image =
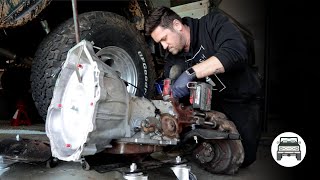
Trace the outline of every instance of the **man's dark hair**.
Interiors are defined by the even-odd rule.
[[[181,17],[179,15],[169,8],[164,6],[160,6],[160,7],[155,8],[147,18],[145,24],[145,31],[146,35],[150,35],[158,25],[164,28],[172,28],[172,23],[174,19],[176,19],[180,21],[182,21]]]

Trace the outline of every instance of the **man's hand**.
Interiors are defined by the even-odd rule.
[[[187,87],[188,83],[194,80],[196,76],[195,72],[194,72],[193,68],[190,68],[188,69],[182,73],[179,77],[174,83],[172,87],[172,94],[174,98],[181,98],[190,94],[189,88]]]

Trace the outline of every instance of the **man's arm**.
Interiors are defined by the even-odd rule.
[[[214,74],[224,73],[225,71],[225,70],[222,64],[218,58],[214,56],[213,56],[200,63],[195,65],[192,67],[194,70],[197,78],[203,78],[211,75]],[[209,67],[211,68],[208,68]]]
[[[221,65],[222,66],[218,66],[219,63],[215,62],[215,66],[211,66],[215,72],[219,68],[223,67],[225,70],[219,73],[225,72],[232,71],[232,69],[241,63],[246,63],[248,56],[247,51],[246,42],[240,31],[226,16],[219,12],[215,12],[207,15],[206,18],[206,27],[209,34],[210,38],[213,43],[216,53],[214,56],[216,60],[220,61]],[[212,75],[212,73],[208,75]]]

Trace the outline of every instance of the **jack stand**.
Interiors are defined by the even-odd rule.
[[[24,102],[23,101],[19,101],[17,104],[17,109],[11,121],[11,126],[28,125],[28,126],[31,125],[31,121],[26,111]]]
[[[180,163],[183,161],[181,161],[181,157],[179,156],[177,156],[176,159],[176,165],[174,165],[171,169],[174,173],[178,179],[179,180],[197,180],[196,176],[191,172],[191,167],[184,163]]]
[[[141,172],[137,170],[137,166],[136,163],[132,163],[130,166],[130,172],[126,173],[125,173],[123,177],[127,180],[148,180],[148,176],[142,172]]]

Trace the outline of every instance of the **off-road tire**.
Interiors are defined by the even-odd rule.
[[[154,66],[151,54],[143,37],[130,22],[123,17],[113,13],[107,12],[96,11],[94,12],[88,12],[79,15],[80,37],[94,43],[94,46],[102,48],[107,47],[113,47],[113,51],[119,48],[128,54],[132,60],[136,70],[137,80],[137,84],[136,85],[138,89],[135,93],[136,96],[144,96],[150,98],[154,96],[154,78],[155,80]],[[59,26],[48,35],[40,44],[36,52],[31,71],[31,85],[32,95],[39,113],[41,117],[45,120],[48,107],[49,107],[53,94],[54,86],[60,70],[63,63],[66,59],[68,51],[76,44],[73,18],[71,18]]]
[[[277,154],[277,160],[281,160],[282,158],[282,154]]]
[[[301,154],[296,154],[296,158],[297,160],[301,160]]]

